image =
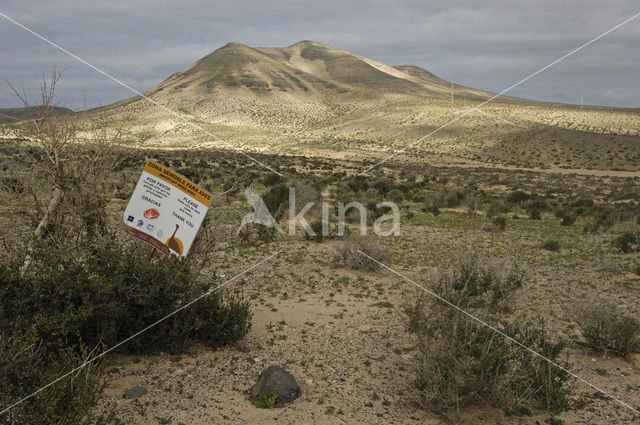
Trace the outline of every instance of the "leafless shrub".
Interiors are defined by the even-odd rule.
[[[640,323],[636,318],[626,314],[612,304],[603,304],[595,302],[590,302],[576,307],[575,312],[576,321],[581,329],[586,344],[594,349],[622,357],[628,359],[631,353],[640,351]]]
[[[370,237],[358,236],[348,236],[342,243],[340,247],[336,250],[335,259],[337,264],[342,267],[348,267],[357,270],[365,270],[372,271],[377,270],[381,265],[377,262],[385,263],[390,257],[390,253],[388,249]],[[369,256],[362,255],[360,251]]]
[[[30,104],[25,93],[12,86],[13,90],[29,112],[30,118],[21,125],[28,141],[20,146],[15,159],[21,166],[22,171],[18,177],[21,184],[22,199],[15,205],[22,205],[22,211],[32,229],[32,236],[27,244],[24,271],[28,268],[32,261],[31,255],[34,243],[44,242],[62,254],[74,255],[80,247],[94,241],[94,237],[103,233],[107,224],[107,205],[112,195],[111,174],[117,162],[116,147],[119,143],[121,130],[109,130],[99,115],[83,120],[73,114],[64,116],[58,113],[60,102],[55,96],[55,88],[62,75],[54,69],[50,82],[43,77],[40,105],[35,106]]]
[[[605,262],[603,269],[604,270],[609,273],[613,275],[620,275],[622,272],[622,268],[619,261],[615,260],[612,259]]]

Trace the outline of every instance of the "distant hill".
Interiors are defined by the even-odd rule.
[[[79,115],[92,119],[98,115],[106,121],[125,125],[127,140],[156,146],[200,148],[226,148],[221,138],[242,150],[315,156],[385,157],[390,151],[402,149],[420,140],[403,158],[412,154],[419,160],[427,153],[486,164],[502,164],[512,166],[636,170],[640,155],[638,110],[568,105],[500,96],[478,110],[472,109],[495,95],[490,92],[454,84],[416,65],[393,66],[315,41],[304,41],[285,47],[255,48],[239,43],[228,43],[173,75],[145,93],[152,102],[137,96]]]
[[[26,120],[30,118],[33,111],[31,111],[27,108],[0,108],[0,124],[13,123]],[[55,113],[59,115],[64,115],[74,112],[70,109],[62,107],[53,107]],[[41,106],[37,106],[32,109],[35,111],[36,115]]]
[[[410,65],[394,67],[350,52],[313,41],[303,41],[286,47],[255,48],[239,43],[228,43],[184,69],[175,73],[145,93],[148,98],[187,118],[214,125],[221,125],[235,135],[241,133],[244,138],[263,137],[265,132],[276,132],[284,137],[303,132],[307,137],[312,132],[317,133],[323,124],[335,136],[366,130],[378,132],[379,127],[391,128],[385,123],[389,118],[378,108],[385,104],[396,103],[417,105],[437,103],[449,106],[451,98],[472,102],[480,102],[492,97],[493,93],[450,83],[419,67]],[[137,96],[98,109],[103,113],[133,125],[138,139],[158,141],[162,144],[189,141],[191,130],[169,113]],[[532,102],[504,96],[499,98],[501,102],[527,104]],[[340,126],[340,130],[333,133],[333,122]],[[370,126],[368,120],[375,120]]]
[[[287,93],[303,93],[307,96],[333,93],[359,95],[367,97],[393,93],[423,96],[450,97],[452,87],[450,83],[417,66],[403,66],[393,67],[372,59],[312,41],[303,41],[290,46],[278,48],[255,48],[239,43],[230,43],[199,60],[193,65],[173,75],[156,87],[150,93],[170,89],[184,89],[188,87],[197,87],[203,92],[228,88],[247,88],[258,92]],[[492,93],[453,84],[453,94],[478,100],[492,97]]]

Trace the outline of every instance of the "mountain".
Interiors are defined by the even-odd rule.
[[[391,151],[413,146],[402,158],[412,156],[420,162],[426,153],[485,164],[499,163],[511,166],[636,169],[640,151],[637,110],[563,105],[501,96],[483,105],[494,93],[455,84],[415,65],[393,66],[340,49],[312,41],[303,41],[286,47],[257,48],[238,43],[229,43],[168,78],[144,94],[149,100],[138,96],[91,111],[85,116],[93,119],[93,113],[100,114],[105,122],[124,123],[126,140],[162,147],[209,148],[228,148],[230,144],[241,150],[301,155],[361,158],[384,157]]]
[[[494,94],[450,83],[417,66],[393,66],[314,41],[303,41],[286,47],[255,48],[239,43],[228,43],[184,69],[175,73],[144,94],[148,98],[188,119],[211,128],[215,134],[227,138],[242,137],[245,142],[270,136],[272,148],[275,138],[317,138],[350,136],[360,132],[371,133],[383,128],[385,132],[405,119],[384,113],[384,105],[426,105],[437,103],[451,107],[451,99],[479,102],[487,99]],[[192,143],[194,138],[203,140],[201,131],[194,135],[188,125],[173,115],[137,96],[99,109],[103,113],[128,122],[132,128],[132,138],[161,144]],[[521,101],[513,98],[500,97],[501,101]]]
[[[40,106],[36,106],[30,109],[28,108],[0,108],[0,124],[13,123],[26,120],[32,117],[32,113],[37,115],[40,108]],[[53,107],[54,112],[58,115],[64,115],[74,112],[70,109],[62,107]]]
[[[369,97],[387,94],[400,94],[435,97],[449,97],[453,89],[454,96],[465,96],[477,100],[489,98],[492,93],[452,84],[417,66],[403,66],[393,67],[383,63],[313,41],[303,41],[290,46],[279,48],[254,48],[238,43],[230,43],[199,60],[193,65],[173,75],[150,92],[155,92],[170,89],[184,89],[188,87],[197,87],[203,92],[228,88],[244,88],[260,92],[290,92],[317,95],[330,93],[337,94],[357,94]]]

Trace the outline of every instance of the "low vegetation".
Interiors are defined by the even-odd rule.
[[[116,194],[112,178],[117,162],[116,138],[101,137],[93,144],[74,143],[64,137],[76,135],[78,129],[46,108],[37,109],[40,115],[32,121],[32,136],[40,144],[30,148],[19,148],[23,169],[15,177],[18,183],[10,193],[14,202],[29,211],[17,225],[31,236],[23,239],[25,245],[8,247],[0,258],[0,352],[0,404],[4,408],[42,388],[42,392],[26,400],[0,418],[0,423],[23,424],[102,424],[111,420],[112,412],[94,416],[94,408],[104,388],[104,380],[96,357],[112,346],[124,352],[148,352],[159,349],[177,352],[196,342],[215,348],[234,342],[246,334],[252,324],[249,303],[236,293],[219,291],[206,296],[183,311],[169,314],[205,293],[218,282],[214,279],[203,278],[199,272],[210,247],[207,233],[202,234],[193,255],[186,261],[165,257],[152,259],[147,247],[138,242],[126,241],[113,230],[107,207]],[[43,99],[50,104],[57,79],[55,75],[52,86],[43,91]],[[156,324],[124,345],[118,344],[152,324]],[[44,387],[69,371],[74,371],[55,385]],[[25,201],[23,193],[31,194]]]
[[[264,393],[259,396],[254,398],[250,398],[251,403],[255,406],[259,408],[268,409],[272,409],[277,408],[281,406],[278,396],[268,393]]]
[[[374,271],[380,268],[380,263],[384,263],[390,258],[390,251],[371,237],[357,236],[348,236],[337,249],[335,255],[335,259],[338,266],[350,268],[356,270]]]
[[[623,422],[628,416],[600,394],[585,394],[574,404],[565,373],[447,304],[424,293],[405,306],[408,334],[403,332],[398,311],[407,287],[382,269],[377,261],[412,274],[431,272],[439,264],[446,264],[432,279],[424,279],[428,289],[562,366],[584,358],[585,351],[600,353],[571,368],[589,380],[605,379],[607,371],[635,360],[638,349],[637,292],[639,287],[638,226],[640,190],[634,177],[565,175],[519,170],[503,170],[395,161],[358,178],[364,162],[255,152],[252,156],[286,175],[282,178],[232,151],[177,149],[130,149],[111,142],[117,134],[95,136],[93,145],[76,138],[73,147],[38,143],[37,134],[26,143],[0,143],[0,216],[4,224],[0,240],[0,299],[11,301],[0,304],[0,404],[5,407],[218,285],[223,274],[277,249],[286,248],[265,279],[238,280],[232,287],[247,293],[215,292],[117,348],[119,353],[126,353],[122,375],[108,376],[96,360],[11,410],[6,423],[105,423],[124,416],[128,424],[156,419],[160,424],[184,421],[190,406],[234,397],[274,353],[309,383],[308,393],[328,414],[348,422],[374,422],[382,405],[387,421],[406,422],[417,412],[389,407],[406,402],[411,391],[429,411],[472,415],[485,408],[498,409],[509,415],[524,415],[538,410],[553,412],[585,406],[580,412],[564,411],[566,423]],[[218,195],[187,262],[150,256],[148,248],[125,238],[116,226],[146,158],[155,158]],[[244,186],[254,187],[284,230],[288,213],[289,186],[297,186],[296,208],[309,201],[328,200],[332,222],[328,237],[283,236],[269,227],[251,223],[237,235],[240,219],[251,207],[245,203]],[[360,201],[366,207],[368,227],[382,212],[375,203],[394,200],[402,213],[402,234],[392,238],[353,235],[361,219],[354,208],[347,213],[347,237],[335,233],[336,202]],[[104,394],[97,409],[105,383],[125,385],[132,371],[165,391],[148,395],[144,402]],[[179,384],[159,364],[165,362],[174,368],[193,364],[219,378],[225,389],[202,386],[193,378]],[[245,336],[251,323],[250,299],[261,319],[269,320],[265,334],[231,349],[210,352]],[[631,373],[601,384],[624,400],[634,400],[638,378]],[[577,299],[593,298],[595,293],[615,308],[595,303],[582,314],[564,320]],[[523,152],[481,152],[479,158],[500,162]],[[358,366],[345,385],[332,386],[345,375],[337,358]],[[304,216],[318,236],[322,228],[316,210]],[[286,325],[287,314],[313,314],[303,323]],[[278,401],[269,397],[251,401],[259,407],[276,407]],[[471,241],[478,255],[453,255]],[[331,143],[341,148],[362,140],[332,139]],[[637,163],[633,155],[616,159],[628,168]],[[516,252],[516,262],[489,260]],[[353,402],[371,403],[374,408],[351,410]],[[414,374],[406,374],[405,364],[414,355]],[[177,393],[185,405],[171,412]],[[498,419],[494,422],[517,423],[522,419]],[[231,411],[224,402],[219,404],[224,415]],[[563,421],[551,418],[543,422],[559,424]],[[118,405],[112,410],[103,401]]]
[[[513,292],[522,286],[524,275],[513,265],[500,264],[469,255],[463,255],[452,265],[425,285],[449,303],[420,292],[416,298],[405,306],[408,329],[415,337],[418,348],[415,385],[420,395],[420,403],[427,408],[443,411],[456,410],[470,404],[497,407],[507,415],[525,415],[537,410],[561,411],[569,406],[568,374],[526,351],[501,335],[453,307],[450,303],[484,321],[497,324],[500,331],[553,361],[564,364],[558,357],[565,345],[564,341],[552,339],[546,332],[543,322],[525,322],[497,313],[506,311],[511,304]]]
[[[615,355],[628,359],[631,353],[640,351],[640,322],[637,318],[625,313],[614,305],[597,303],[591,303],[577,309],[576,320],[580,327],[586,345],[605,354]]]

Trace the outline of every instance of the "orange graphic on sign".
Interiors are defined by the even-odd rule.
[[[176,228],[172,236],[165,243],[170,249],[176,252],[181,255],[182,255],[183,251],[183,244],[181,240],[175,237],[176,234],[180,225],[176,224]]]
[[[159,217],[160,216],[159,212],[155,209],[154,208],[150,208],[143,213],[144,217],[148,219],[155,219]]]

